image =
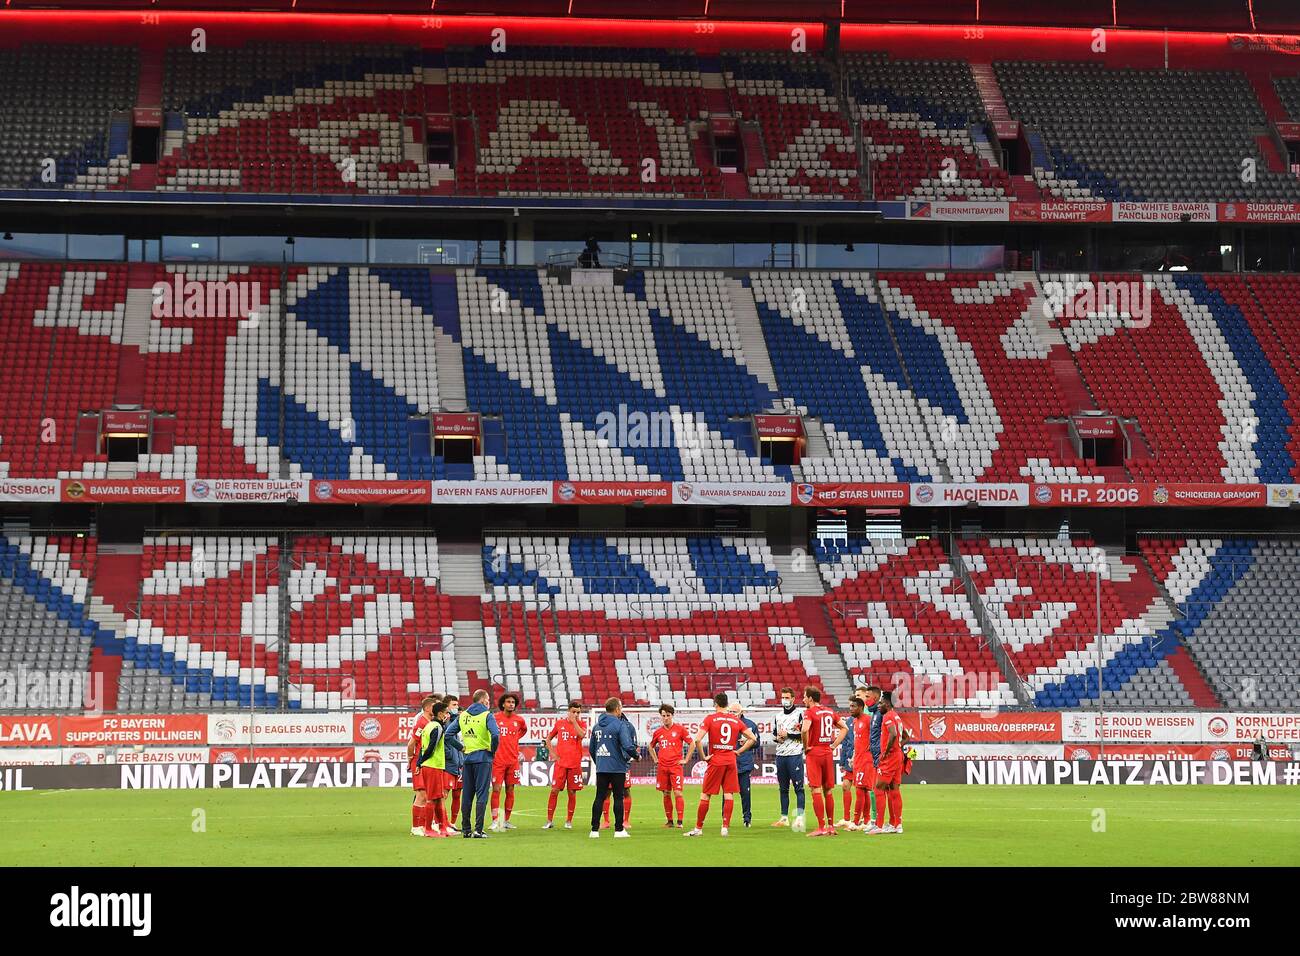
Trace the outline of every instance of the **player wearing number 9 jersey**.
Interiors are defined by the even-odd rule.
[[[688,767],[698,745],[707,738],[709,752],[707,769],[702,790],[703,794],[698,808],[696,827],[684,835],[690,837],[702,835],[702,827],[707,817],[711,796],[721,791],[723,795],[723,823],[720,834],[727,837],[734,803],[734,795],[740,791],[736,757],[755,746],[758,740],[740,718],[728,711],[729,701],[726,693],[718,693],[714,699],[716,712],[705,717],[696,736],[689,745],[685,760]]]
[[[836,778],[832,753],[843,741],[848,731],[847,724],[829,708],[822,706],[820,689],[809,685],[804,692],[805,713],[801,729],[805,748],[806,780],[811,789],[814,811],[819,823],[818,829],[808,836],[830,836],[836,833],[832,824],[835,812],[833,790]]]

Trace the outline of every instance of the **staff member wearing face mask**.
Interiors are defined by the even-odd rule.
[[[772,827],[790,827],[797,832],[802,832],[805,828],[804,752],[800,729],[803,721],[803,708],[796,703],[794,689],[787,687],[781,690],[782,713],[775,720],[774,734],[776,742],[776,766],[780,793],[781,815]],[[792,826],[789,817],[789,791],[792,784],[795,791],[797,812]]]

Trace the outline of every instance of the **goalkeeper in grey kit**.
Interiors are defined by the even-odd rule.
[[[797,832],[803,832],[805,828],[804,752],[801,731],[803,708],[797,703],[793,688],[786,687],[781,690],[782,713],[777,716],[774,722],[774,734],[776,742],[776,767],[780,794],[781,816],[772,827],[789,827]],[[789,818],[789,791],[792,785],[795,791],[796,814],[792,823]]]

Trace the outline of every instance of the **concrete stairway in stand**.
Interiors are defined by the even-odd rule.
[[[728,278],[725,282],[732,307],[732,313],[743,349],[748,370],[771,390],[780,394],[752,291],[738,280]]]
[[[480,609],[485,585],[483,578],[481,546],[476,543],[441,543],[439,547],[440,590],[451,597],[454,644],[453,650],[462,704],[467,704],[473,691],[490,685],[490,671]]]
[[[810,640],[807,652],[825,690],[834,706],[845,707],[852,690],[852,684],[840,653],[838,642],[827,618],[823,601],[824,587],[814,559],[803,549],[780,551],[773,549],[773,559],[779,573],[781,594],[790,596],[797,611],[802,628]]]

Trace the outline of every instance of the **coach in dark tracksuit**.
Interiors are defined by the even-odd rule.
[[[491,786],[493,758],[499,743],[499,729],[488,705],[490,696],[487,690],[481,689],[474,693],[472,704],[447,726],[446,734],[458,734],[463,753],[462,774],[462,829],[464,838],[488,838],[484,831],[485,813]],[[472,831],[470,825],[471,806],[476,803],[475,827]]]
[[[589,741],[589,754],[595,765],[596,781],[592,811],[591,838],[598,838],[600,834],[600,820],[605,802],[612,792],[613,802],[612,807],[615,826],[615,837],[625,837],[624,824],[625,783],[630,763],[637,757],[638,748],[634,731],[630,722],[621,719],[621,703],[616,697],[606,701],[605,711],[592,729]]]
[[[751,806],[751,775],[756,766],[757,755],[761,752],[761,743],[737,755],[736,759],[743,824],[747,828],[751,826],[752,817]],[[752,720],[745,716],[743,707],[738,704],[732,709],[754,736],[756,741],[761,740],[758,727]]]

